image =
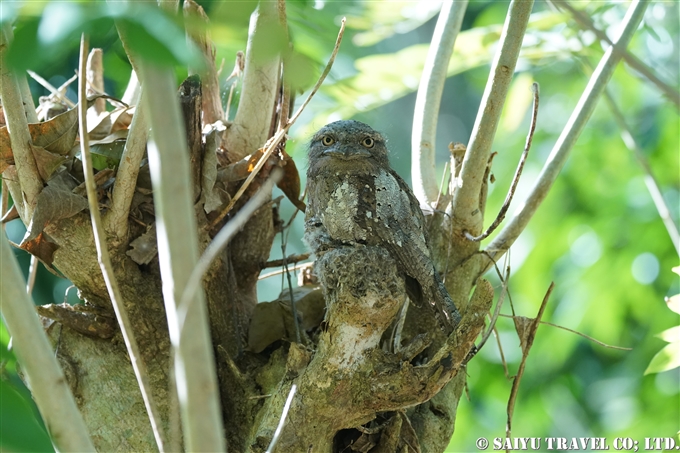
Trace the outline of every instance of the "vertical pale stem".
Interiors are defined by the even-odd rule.
[[[76,403],[35,310],[33,303],[25,290],[23,276],[5,235],[0,233],[0,273],[2,280],[0,287],[0,310],[13,341],[13,347],[27,379],[31,392],[44,420],[53,443],[61,451],[95,451]]]
[[[483,214],[479,208],[482,184],[491,148],[516,64],[533,5],[533,0],[513,0],[510,4],[502,34],[499,49],[494,59],[472,133],[463,162],[458,180],[460,185],[454,192],[453,211],[454,217],[462,223],[462,227],[474,235],[481,233]]]
[[[176,383],[187,451],[206,451],[217,452],[225,450],[220,402],[204,292],[201,288],[184,304],[179,304],[190,275],[198,260],[198,233],[193,203],[189,162],[189,154],[175,87],[174,71],[144,64],[142,68],[142,79],[144,102],[148,110],[152,134],[148,149],[149,162],[154,192],[159,259],[163,284],[163,291],[170,336],[174,351]]]
[[[415,195],[422,204],[433,205],[438,198],[439,191],[435,169],[435,144],[437,124],[440,104],[450,59],[456,38],[460,30],[468,1],[464,0],[457,1],[447,0],[442,6],[432,39],[418,89],[415,107],[412,134],[412,182]]]

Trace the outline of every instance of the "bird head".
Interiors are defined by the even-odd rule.
[[[372,160],[379,164],[387,162],[387,152],[386,141],[382,134],[376,131],[366,124],[358,121],[350,120],[344,120],[330,123],[319,130],[311,140],[309,153],[310,159],[330,159],[335,162],[363,160]]]

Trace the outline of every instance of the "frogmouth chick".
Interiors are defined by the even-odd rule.
[[[408,186],[389,164],[385,138],[366,124],[356,121],[337,121],[324,126],[314,136],[310,144],[307,178],[308,201],[305,220],[305,240],[315,254],[346,246],[364,245],[382,247],[390,253],[404,277],[407,294],[414,303],[426,302],[433,306],[437,316],[449,332],[457,327],[461,317],[434,267],[424,234],[424,217],[417,200]]]

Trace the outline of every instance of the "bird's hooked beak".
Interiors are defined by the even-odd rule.
[[[366,158],[371,156],[371,153],[367,150],[362,148],[356,147],[343,147],[346,149],[341,150],[334,146],[323,151],[323,154],[329,156],[337,158],[344,160],[350,160]]]

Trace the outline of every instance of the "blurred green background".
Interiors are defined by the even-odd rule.
[[[629,437],[642,443],[645,437],[676,437],[680,424],[680,369],[644,375],[653,356],[667,344],[655,335],[680,323],[680,317],[668,309],[663,298],[680,292],[680,283],[671,268],[680,262],[644,182],[644,174],[633,153],[625,146],[607,104],[601,100],[554,188],[510,253],[510,294],[517,314],[533,318],[551,281],[556,285],[543,320],[573,329],[609,344],[633,348],[629,351],[608,349],[567,331],[541,325],[527,363],[514,412],[513,435],[529,437],[606,437],[611,447],[615,437]],[[341,18],[346,15],[348,29],[335,65],[321,90],[293,128],[287,150],[294,157],[304,182],[307,142],[315,130],[332,120],[355,118],[387,134],[393,167],[410,182],[410,134],[416,90],[440,2],[292,1],[288,3],[288,19],[295,52],[290,58],[301,90],[309,89],[320,73],[332,49]],[[493,148],[497,153],[487,209],[487,225],[501,206],[523,147],[529,124],[532,81],[541,84],[541,103],[532,150],[509,215],[528,192],[587,83],[591,66],[596,65],[604,51],[593,33],[578,29],[569,16],[537,1]],[[113,17],[134,29],[139,53],[176,65],[178,82],[187,75],[186,66],[196,59],[195,50],[185,43],[183,22],[165,17],[153,4],[130,6],[100,2],[2,2],[0,20],[15,21],[15,39],[4,64],[31,69],[57,87],[74,74],[81,31],[91,32],[91,45],[103,48],[107,93],[121,98],[131,69],[115,31]],[[468,141],[508,6],[506,1],[471,1],[449,68],[437,130],[437,163],[441,174],[448,159],[448,143]],[[620,63],[609,86],[659,182],[664,198],[677,225],[680,207],[680,121],[677,110],[654,86]],[[506,377],[496,342],[490,340],[468,367],[468,392],[459,406],[455,432],[448,451],[476,451],[475,439],[505,436],[506,406],[512,382]],[[3,326],[0,335],[4,368],[1,389],[0,449],[4,451],[47,451],[51,449],[28,393],[16,376],[13,356],[5,351],[9,336]],[[678,89],[680,58],[680,14],[678,2],[651,2],[629,50],[650,66],[661,79]],[[217,48],[217,62],[226,60],[220,79],[224,85],[238,50],[245,50],[249,16],[256,4],[252,2],[201,2],[211,17],[210,31]],[[40,268],[33,296],[36,304],[79,302],[70,284]],[[573,2],[614,38],[629,3]],[[515,373],[522,355],[512,321],[502,317],[496,326],[511,376]],[[304,252],[301,215],[297,217],[286,237],[286,254]],[[279,276],[260,281],[260,300],[272,300],[282,291],[284,280]],[[18,220],[6,225],[7,236],[18,244],[26,230]],[[281,216],[287,220],[295,210],[286,199],[281,204]],[[35,98],[49,94],[42,86],[28,79]],[[277,236],[271,258],[281,257],[281,238]],[[21,266],[27,273],[29,257],[16,251]],[[488,276],[500,291],[499,279],[491,272]],[[77,99],[72,85],[67,96]]]

